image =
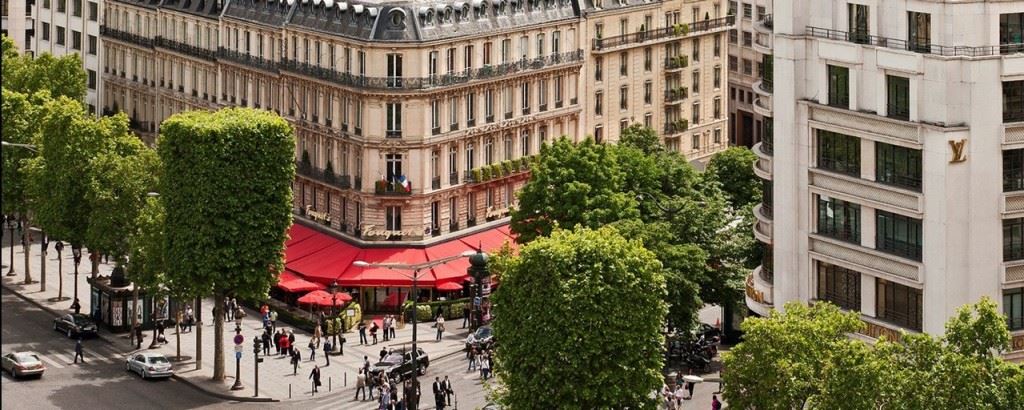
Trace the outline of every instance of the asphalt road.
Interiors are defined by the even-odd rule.
[[[99,339],[88,339],[83,341],[86,364],[72,364],[74,353],[74,341],[52,330],[52,315],[19,298],[6,290],[2,290],[2,327],[0,331],[0,351],[4,354],[14,351],[36,351],[48,367],[42,379],[14,380],[5,372],[0,383],[3,398],[0,409],[139,409],[143,408],[196,409],[227,408],[228,404],[174,380],[141,380],[136,374],[125,372],[124,355],[112,346]]]

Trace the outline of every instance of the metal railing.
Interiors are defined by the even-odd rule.
[[[119,30],[103,25],[100,29],[101,36],[109,37],[114,39],[131,43],[147,48],[152,48],[154,43],[153,39]]]
[[[351,189],[351,177],[348,175],[337,175],[332,172],[328,174],[322,169],[311,167],[305,167],[300,163],[296,163],[296,173],[306,178],[320,182],[341,189]]]
[[[735,23],[735,16],[729,16],[696,22],[688,24],[680,24],[675,26],[643,31],[606,38],[598,38],[593,40],[592,45],[592,50],[600,50],[627,44],[640,43],[674,37],[681,37],[696,33],[729,27]]]
[[[665,58],[665,62],[664,67],[667,70],[671,70],[684,68],[688,67],[688,56],[671,56]]]
[[[666,103],[672,103],[680,101],[686,99],[688,96],[688,88],[684,87],[673,89],[669,89],[664,91],[664,98]]]
[[[380,180],[375,182],[375,193],[379,195],[396,196],[406,196],[412,194],[412,185],[411,180],[407,180],[409,186],[407,187],[396,181],[388,181]]]
[[[341,72],[328,68],[320,67],[310,64],[284,58],[278,65],[280,69],[326,80],[348,86],[370,89],[389,89],[416,90],[464,84],[473,80],[498,78],[521,72],[546,68],[566,64],[582,62],[583,58],[583,50],[572,51],[497,65],[465,70],[458,73],[420,77],[370,77]]]
[[[217,56],[217,52],[215,51],[196,46],[186,44],[159,36],[155,37],[155,46],[164,48],[210,61],[216,60]]]
[[[921,261],[922,249],[921,244],[914,244],[903,241],[881,237],[883,238],[878,238],[876,250],[917,261]]]
[[[892,38],[869,35],[865,33],[844,31],[808,26],[807,31],[808,35],[814,37],[862,44],[934,55],[947,56],[980,57],[1024,52],[1024,44],[1019,43],[1013,44],[1004,44],[996,46],[946,46]]]
[[[898,119],[903,120],[909,120],[909,105],[905,104],[887,104],[886,116],[890,118]]]
[[[761,22],[766,28],[773,29],[773,15],[771,14],[767,14],[762,17]]]
[[[437,190],[441,188],[441,179],[440,175],[432,178],[432,188],[433,190]]]
[[[253,68],[260,69],[265,71],[276,72],[278,71],[278,63],[268,59],[226,49],[222,47],[219,47],[216,54],[217,59],[222,59],[227,61],[249,66]]]
[[[688,120],[682,119],[681,120],[671,121],[665,123],[664,130],[665,135],[669,135],[686,131],[688,128]]]

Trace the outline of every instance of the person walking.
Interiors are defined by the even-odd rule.
[[[135,334],[136,344],[137,342],[136,350],[141,349],[141,347],[143,336],[143,332],[141,328],[141,325],[137,325],[134,330]]]
[[[483,380],[487,380],[489,376],[490,364],[489,358],[485,357],[480,361],[480,365],[481,377]]]
[[[475,371],[477,362],[477,351],[475,347],[471,346],[469,349],[469,356],[468,354],[469,365],[467,369],[467,372]]]
[[[364,321],[360,321],[358,325],[358,329],[360,344],[361,345],[367,344],[366,327],[366,325]]]
[[[718,400],[717,395],[713,395],[712,400],[711,406],[712,410],[720,410],[722,409],[722,405],[720,401]]]
[[[289,329],[287,338],[288,340],[288,344],[290,351],[296,351],[296,354],[298,349],[297,349],[295,344],[296,338],[293,331]]]
[[[272,309],[269,314],[270,321],[271,323],[272,329],[276,331],[276,322],[278,317],[278,313],[274,310]]]
[[[378,342],[377,332],[379,328],[376,322],[372,322],[372,324],[370,328],[370,333],[373,340],[373,344],[376,345]]]
[[[76,315],[80,314],[81,305],[79,299],[75,298],[71,306],[71,308],[74,312]]]
[[[448,376],[446,374],[442,383],[442,389],[445,396],[446,403],[449,407],[451,404],[451,398],[454,394],[453,388]]]
[[[158,337],[158,341],[164,344],[168,343],[164,335],[165,330],[165,326],[163,322],[163,320],[156,320],[156,325]]]
[[[74,348],[75,350],[74,363],[77,364],[79,359],[81,359],[82,363],[85,364],[84,358],[82,341],[82,337],[78,337]]]
[[[315,359],[315,355],[317,348],[316,343],[314,343],[315,338],[311,338],[309,342],[308,347],[310,350],[309,361],[314,361]]]
[[[386,348],[382,347],[382,348],[379,354],[380,355],[379,360],[379,361],[383,361],[386,356],[387,356],[388,352]]]
[[[266,328],[261,337],[263,352],[264,356],[269,356],[271,341],[270,330]]]
[[[192,307],[188,306],[185,311],[184,318],[184,323],[185,327],[184,332],[191,333],[194,319],[194,313]]]
[[[280,347],[280,332],[276,331],[274,331],[274,333],[272,337],[272,342],[275,348],[276,355],[280,355],[281,350]]]
[[[683,400],[685,399],[684,393],[684,389],[682,385],[677,385],[676,391],[674,393],[674,397],[676,405],[676,407],[681,409],[682,407]]]
[[[321,372],[318,366],[315,365],[308,379],[313,379],[312,388],[312,392],[317,394],[318,388],[321,384]]]
[[[225,298],[224,305],[225,314],[224,312],[225,322],[228,322],[234,320],[234,315],[235,309],[231,302],[231,298]]]
[[[330,354],[329,354],[333,347],[330,340],[324,342],[323,346],[325,362],[325,367],[330,366],[330,359],[329,361]]]
[[[439,313],[436,321],[435,326],[437,330],[436,335],[436,341],[441,341],[444,330],[444,323],[445,321],[443,315]]]
[[[396,326],[395,321],[396,323],[396,317],[393,315],[391,315],[390,337],[392,340],[396,338]]]
[[[366,401],[366,376],[362,369],[359,369],[357,375],[356,386],[356,390],[354,400],[358,400],[361,392],[362,394],[362,401]]]
[[[394,410],[399,403],[400,403],[398,393],[398,382],[396,381],[390,384],[390,395],[392,398],[391,403],[388,410]]]
[[[435,402],[436,410],[443,410],[445,403],[444,404],[443,388],[441,383],[439,377],[435,377],[435,381],[433,382],[432,387]]]
[[[297,375],[297,370],[299,367],[300,358],[300,354],[296,351],[291,354],[291,362],[293,366],[293,375]]]
[[[693,393],[695,385],[695,384],[696,383],[687,381],[685,385],[685,387],[688,393],[688,395],[686,399],[689,400],[693,398]]]
[[[290,356],[290,347],[289,340],[286,334],[282,332],[280,336],[280,340],[281,354]]]
[[[389,333],[390,325],[390,315],[386,315],[382,321],[383,333],[383,340],[386,342],[390,340],[389,335],[390,337],[390,331]]]

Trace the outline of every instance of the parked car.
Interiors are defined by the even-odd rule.
[[[46,368],[36,353],[30,352],[16,352],[9,353],[0,358],[0,367],[3,371],[7,371],[15,378],[30,376],[42,377]]]
[[[472,347],[474,347],[478,350],[487,349],[493,347],[495,341],[492,327],[489,325],[479,327],[474,333],[472,333],[468,336],[465,342],[465,349],[468,350]]]
[[[97,326],[87,315],[81,314],[67,314],[54,319],[53,327],[55,331],[64,332],[69,338],[81,336],[86,336],[90,335],[95,336],[97,332]]]
[[[163,354],[152,352],[144,352],[131,355],[126,361],[126,370],[134,372],[138,374],[144,379],[155,377],[168,377],[173,376],[174,372],[172,365],[169,361]]]
[[[429,364],[429,357],[423,350],[418,348],[417,363],[413,363],[411,352],[405,352],[397,351],[392,353],[385,357],[383,361],[377,363],[370,368],[370,372],[372,376],[376,377],[383,372],[390,378],[401,380],[412,377],[412,371],[418,371],[419,376],[425,374]]]

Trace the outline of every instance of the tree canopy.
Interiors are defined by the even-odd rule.
[[[1024,398],[1024,371],[1021,366],[1003,361],[997,356],[1008,347],[1009,335],[1004,317],[998,313],[996,304],[984,297],[978,304],[963,307],[948,321],[944,337],[904,333],[898,341],[882,338],[873,347],[848,336],[864,328],[856,312],[844,312],[824,301],[808,307],[796,302],[786,303],[785,313],[776,311],[766,318],[749,318],[743,323],[744,341],[724,355],[724,395],[730,405],[738,408],[783,409],[805,408],[818,409],[867,409],[890,408],[913,409],[955,409],[966,408],[1017,409]]]
[[[572,231],[559,229],[522,247],[518,256],[504,256],[507,260],[497,262],[502,286],[492,296],[495,315],[501,318],[493,324],[498,341],[495,371],[502,384],[497,399],[509,408],[575,409],[580,408],[654,408],[653,394],[662,384],[662,325],[666,310],[663,298],[666,291],[660,261],[638,242],[625,240],[614,228],[607,227],[594,230],[578,227]]]
[[[724,191],[731,206],[735,209],[740,209],[760,202],[762,193],[761,180],[753,173],[753,163],[757,160],[757,156],[749,149],[742,147],[732,147],[724,151],[715,154],[709,162],[705,172],[709,178],[720,183],[720,187]]]
[[[215,316],[222,319],[223,299],[227,296],[255,299],[263,299],[283,267],[284,242],[291,222],[292,195],[291,186],[295,171],[294,159],[295,139],[292,129],[285,120],[270,112],[241,108],[228,108],[213,112],[192,111],[175,115],[162,122],[158,150],[163,166],[160,181],[160,192],[165,211],[164,238],[164,264],[167,270],[190,284],[197,295],[213,295],[216,301]],[[214,379],[222,380],[224,375],[222,330],[216,328]],[[222,326],[222,320],[216,320],[217,326]]]

